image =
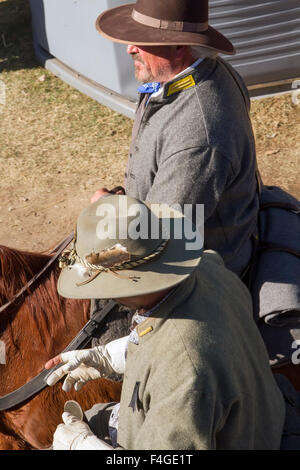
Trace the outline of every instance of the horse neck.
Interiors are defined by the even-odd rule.
[[[81,301],[63,298],[58,295],[56,286],[59,273],[59,269],[56,262],[55,267],[47,272],[21,301],[11,307],[0,315],[0,325],[5,337],[5,342],[10,348],[12,354],[22,355],[25,351],[32,359],[35,368],[42,364],[48,359],[62,351],[89,318],[89,301]],[[46,255],[27,253],[0,247],[0,302],[7,301],[30,280],[33,275],[40,271],[50,258]]]

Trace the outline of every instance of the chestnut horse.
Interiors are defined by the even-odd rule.
[[[58,263],[55,262],[53,267],[41,277],[33,288],[0,314],[0,341],[5,350],[5,358],[0,365],[0,396],[4,396],[20,387],[44,369],[45,362],[59,353],[65,348],[89,319],[90,313],[90,301],[65,299],[57,294],[56,284],[59,273]],[[65,401],[73,399],[79,402],[83,410],[91,408],[95,403],[116,401],[120,399],[121,383],[104,379],[100,379],[89,383],[79,392],[72,391],[67,393],[62,390],[61,383],[46,388],[32,398],[9,410],[0,412],[0,450],[21,449],[45,449],[51,446],[53,434],[58,424],[62,422],[61,417]],[[50,259],[50,255],[23,252],[2,246],[0,246],[0,306],[9,301],[33,276],[41,270]],[[122,331],[118,336],[127,334],[128,320]],[[107,337],[105,343],[114,338]]]
[[[43,275],[33,288],[0,314],[0,346],[5,345],[5,361],[0,357],[0,396],[4,396],[20,387],[43,370],[45,362],[62,351],[90,318],[90,302],[86,300],[73,300],[60,297],[57,292],[56,286],[59,270],[56,262],[54,267]],[[60,422],[65,401],[72,399],[78,401],[84,410],[91,408],[95,403],[115,401],[119,401],[121,390],[121,383],[100,379],[89,383],[78,392],[72,391],[66,394],[61,387],[61,383],[46,388],[27,401],[6,411],[0,412],[0,450],[46,449],[51,446],[54,431]],[[50,259],[50,255],[23,252],[2,246],[0,246],[0,307],[8,301],[37,273],[43,268]],[[108,316],[104,324],[100,339],[102,343],[127,334],[130,322],[130,316],[113,310]],[[273,371],[287,376],[299,392],[300,380],[299,367],[289,364]]]

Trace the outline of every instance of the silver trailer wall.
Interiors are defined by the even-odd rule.
[[[210,13],[211,24],[218,29],[230,39],[236,48],[237,54],[227,60],[238,70],[248,85],[272,82],[288,79],[300,76],[300,0],[259,0],[210,0]]]
[[[126,52],[126,46],[114,43],[105,39],[96,31],[95,26],[96,19],[101,11],[126,3],[121,0],[29,0],[31,5],[33,34],[36,54],[38,59],[50,70],[71,85],[95,99],[112,108],[129,116],[133,114],[135,106],[137,85],[132,75],[133,69],[132,61]]]
[[[95,20],[100,12],[129,2],[118,0],[30,0],[34,40],[37,57],[49,69],[73,86],[90,96],[118,111],[132,117],[134,112],[137,95],[136,90],[138,85],[134,78],[132,60],[126,53],[126,46],[114,43],[100,36],[95,29]],[[300,0],[272,0],[268,1],[242,0],[210,0],[210,23],[228,37],[238,50],[236,56],[226,56],[227,60],[234,66],[243,77],[248,85],[253,85],[284,80],[300,76]]]

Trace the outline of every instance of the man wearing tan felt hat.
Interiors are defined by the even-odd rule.
[[[136,3],[127,4],[102,12],[96,20],[97,31],[108,39],[120,43],[128,44],[127,51],[133,59],[136,79],[144,84],[139,88],[140,96],[133,129],[125,180],[125,193],[144,201],[183,205],[190,203],[195,210],[195,204],[204,204],[205,220],[205,247],[217,251],[223,258],[226,266],[240,276],[244,275],[251,259],[256,232],[258,206],[255,144],[249,114],[250,102],[247,89],[242,79],[232,67],[219,57],[219,53],[232,55],[236,52],[230,41],[209,25],[208,10],[208,0],[137,0]],[[94,194],[92,202],[107,191],[103,188]],[[195,214],[192,210],[192,216],[195,223]]]
[[[46,363],[46,369],[61,364],[48,378],[48,384],[52,385],[65,376],[63,389],[67,391],[74,387],[78,391],[87,381],[101,377],[110,377],[115,373],[124,375],[120,404],[98,404],[86,412],[87,423],[69,412],[63,414],[64,424],[59,425],[54,435],[53,450],[84,449],[117,450],[156,449],[193,450],[202,449],[279,449],[285,413],[284,402],[270,369],[266,351],[252,316],[252,306],[248,290],[235,274],[226,269],[220,256],[211,250],[203,251],[200,235],[182,213],[164,205],[145,203],[128,196],[103,196],[82,212],[78,219],[74,249],[62,257],[62,270],[58,283],[59,293],[65,297],[82,298],[109,297],[126,306],[136,309],[130,335],[102,346],[84,350],[64,353]]]

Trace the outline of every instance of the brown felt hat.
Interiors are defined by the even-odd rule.
[[[136,3],[127,4],[110,9],[100,14],[96,21],[96,28],[101,35],[115,42],[130,44],[138,46],[153,45],[185,45],[204,46],[218,51],[225,54],[234,54],[235,50],[231,42],[215,29],[208,25],[208,0],[137,0]]]

